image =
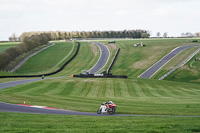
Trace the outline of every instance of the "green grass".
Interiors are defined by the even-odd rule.
[[[52,71],[57,69],[63,64],[58,65],[58,67],[55,67],[64,57],[68,55],[68,53],[72,50],[73,46],[74,45],[70,42],[55,42],[56,45],[49,48],[39,53],[31,58],[22,65],[16,72],[19,73],[30,73],[43,72]],[[76,49],[75,47],[74,51]]]
[[[56,108],[87,112],[96,112],[102,102],[113,100],[118,106],[116,113],[121,114],[133,114],[156,115],[167,115],[200,116],[200,88],[198,84],[184,82],[180,82],[168,81],[160,81],[153,79],[149,80],[145,79],[136,79],[137,75],[139,75],[152,65],[177,46],[186,45],[187,39],[147,39],[145,40],[117,40],[115,45],[121,49],[118,57],[113,67],[112,72],[114,74],[119,74],[128,75],[130,79],[84,79],[64,77],[57,79],[49,79],[0,90],[0,101],[17,104],[22,103],[26,100],[26,104],[54,107]],[[99,117],[77,116],[49,115],[33,114],[0,113],[0,117],[3,121],[0,125],[0,132],[200,132],[200,122],[199,118],[159,117]],[[99,57],[100,53],[96,54],[94,53],[90,43],[86,42],[81,42],[80,52],[72,62],[68,64],[64,70],[53,76],[69,76],[72,74],[80,74],[82,70],[89,70],[95,64]],[[145,47],[133,47],[133,43],[142,42],[148,46]],[[196,62],[192,64],[199,68],[199,63]],[[192,62],[188,62],[188,68]]]
[[[171,132],[176,133],[187,133],[200,132],[200,123],[199,118],[192,118],[160,117],[103,117],[81,116],[72,116],[56,115],[34,114],[7,113],[0,112],[0,117],[1,121],[0,126],[0,132],[16,132],[25,133],[30,132],[28,133],[37,132],[44,133],[67,132],[74,133],[78,132],[85,133],[106,133],[104,132],[113,133],[119,133],[136,132],[147,133],[145,132],[152,133],[160,133],[167,132],[165,133]]]
[[[198,49],[198,47],[191,47],[193,48],[189,48],[183,51],[179,54],[176,56],[170,61],[159,70],[152,78],[154,79],[158,79],[162,77],[164,75],[169,71],[180,64]]]
[[[116,40],[116,41],[115,45],[121,49],[117,59],[112,69],[112,73],[122,75],[126,75],[131,78],[135,78],[139,75],[141,74],[147,69],[159,60],[173,49],[179,46],[186,45],[191,45],[191,43],[187,43],[187,39],[140,39],[137,39],[133,40]],[[132,46],[136,43],[140,43],[142,42],[147,45],[144,47],[134,47]],[[100,41],[103,42],[108,42],[106,41]]]
[[[86,42],[81,42],[80,45],[80,49],[78,55],[63,69],[64,70],[60,72],[57,74],[52,76],[71,76],[73,74],[79,74],[83,71],[81,70],[89,70],[95,65],[98,60],[100,55],[100,51],[98,50],[96,54],[93,51],[92,44],[93,46],[93,47],[97,47],[96,45]]]
[[[76,42],[76,44],[72,53],[61,63],[56,67],[53,67],[57,64],[67,55],[68,55],[70,51],[72,48],[72,44],[69,42],[57,42],[56,45],[41,52],[31,58],[16,71],[16,73],[12,73],[2,72],[1,70],[0,74],[1,76],[12,75],[20,75],[25,73],[28,74],[38,74],[50,72],[57,70],[60,67],[68,60],[73,56],[78,46]],[[81,43],[78,55],[70,62],[64,70],[57,74],[52,76],[70,76],[73,74],[80,74],[82,70],[88,70],[92,68],[96,63],[99,59],[100,53],[98,50],[96,54],[95,54],[92,49],[91,45],[94,45],[87,42],[81,42]],[[93,46],[97,48],[99,48],[97,46]]]
[[[199,85],[187,83],[182,83],[165,81],[138,79],[88,79],[66,78],[60,78],[58,79],[50,79],[26,84],[10,88],[4,89],[0,91],[1,102],[5,102],[18,104],[24,101],[28,104],[46,106],[79,111],[90,112],[95,112],[102,102],[113,100],[118,106],[117,113],[122,114],[141,114],[182,115],[200,115],[200,102],[199,98],[200,94],[200,90]]]
[[[18,42],[3,42],[5,43],[0,43],[0,53],[4,52],[6,49],[16,46],[16,45],[20,43]]]
[[[200,61],[195,61],[195,58],[200,58],[200,53],[197,53],[190,61],[180,68],[178,69],[166,78],[166,80],[174,81],[174,80],[176,81],[185,82],[200,83],[200,72],[199,74],[200,66]]]

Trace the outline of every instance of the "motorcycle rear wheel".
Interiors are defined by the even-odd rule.
[[[112,111],[107,112],[111,115],[115,113],[116,109],[117,108],[112,108]]]

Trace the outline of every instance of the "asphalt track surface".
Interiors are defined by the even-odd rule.
[[[38,79],[30,79],[24,80],[14,81],[2,83],[0,83],[0,90],[6,88],[12,87],[24,84],[28,83],[42,80],[40,77],[40,79],[36,78]]]
[[[98,42],[92,42],[92,43],[97,45],[100,49],[101,51],[101,55],[97,63],[89,70],[89,74],[94,74],[103,68],[106,64],[110,56],[110,53],[107,47],[106,45],[105,47],[105,45]]]
[[[176,48],[169,53],[156,63],[152,66],[139,76],[139,78],[144,78],[149,79],[160,69],[173,58],[181,52],[186,49],[192,47],[200,47],[200,45],[188,45],[186,46],[181,46]]]
[[[13,104],[11,104],[0,102],[0,111],[3,112],[8,112],[23,113],[40,114],[48,114],[65,115],[74,115],[91,116],[127,116],[144,117],[200,117],[200,116],[181,116],[165,115],[139,115],[123,114],[116,114],[110,115],[106,113],[106,114],[89,113],[87,112],[79,112],[67,110],[57,109],[47,109],[39,108],[24,106]]]

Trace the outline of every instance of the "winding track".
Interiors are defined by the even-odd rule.
[[[200,47],[200,45],[196,44],[197,45],[193,45],[181,46],[176,48],[169,53],[156,63],[152,66],[139,76],[139,78],[145,78],[149,79],[159,70],[167,63],[173,58],[181,52],[186,49],[192,47]]]
[[[94,74],[103,68],[106,64],[110,56],[110,53],[106,45],[102,44],[98,42],[92,42],[92,43],[97,45],[101,51],[101,55],[97,63],[89,70],[89,74]]]
[[[5,112],[10,112],[27,113],[44,114],[51,114],[68,115],[76,115],[93,116],[110,116],[112,115],[102,114],[100,115],[95,113],[81,112],[72,111],[68,110],[54,109],[50,109],[36,108],[32,107],[24,106],[13,104],[11,104],[0,102],[0,111]],[[109,57],[108,53],[106,52],[106,48],[102,50],[105,50],[102,54],[99,60],[95,66],[90,70],[92,74],[93,73],[94,73],[101,69],[107,62],[107,61]],[[19,85],[28,83],[37,81],[42,80],[41,78],[39,79],[32,79],[16,81],[8,82],[4,83],[0,83],[0,89],[2,89]],[[114,114],[111,116],[134,116],[151,117],[200,117],[200,116],[180,116],[162,115],[139,115],[121,114]],[[99,45],[102,45],[99,43],[94,43],[96,44],[100,47]],[[104,62],[103,65],[99,65],[102,63],[100,62]],[[164,58],[168,58],[166,55]],[[105,56],[103,55],[106,54]],[[101,58],[102,56],[102,60]]]

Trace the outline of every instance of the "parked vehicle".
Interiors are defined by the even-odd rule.
[[[117,106],[118,105],[116,105],[111,101],[107,102],[109,103],[106,102],[102,103],[100,108],[97,110],[97,114],[106,113],[110,114],[110,115],[115,113]]]

